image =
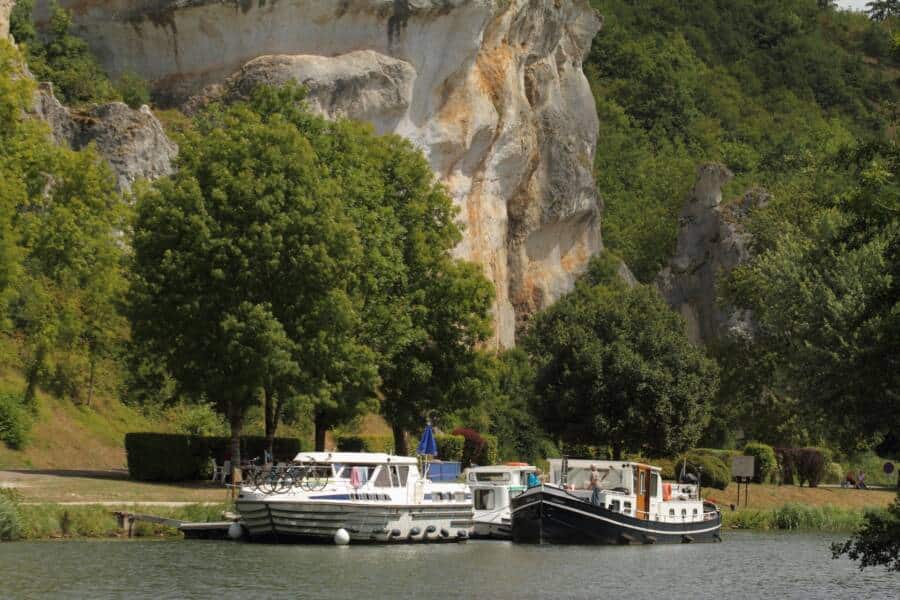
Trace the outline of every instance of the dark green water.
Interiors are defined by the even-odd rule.
[[[701,598],[731,599],[740,598],[900,598],[900,576],[881,569],[861,572],[848,560],[831,560],[828,545],[843,535],[727,533],[723,544],[634,547],[595,547],[519,546],[503,542],[472,542],[456,545],[410,546],[282,546],[200,541],[150,541],[25,542],[0,545],[0,595],[16,598],[315,598],[367,600],[378,598],[655,598],[670,600]]]

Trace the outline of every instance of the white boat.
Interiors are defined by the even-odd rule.
[[[527,488],[527,476],[536,472],[536,467],[525,463],[508,463],[510,464],[468,468],[465,472],[465,481],[473,491],[474,515],[474,527],[473,536],[481,538],[512,539],[510,505],[511,499],[520,494]]]
[[[381,453],[314,452],[299,454],[281,474],[262,485],[243,485],[235,505],[252,540],[347,543],[351,541],[376,543],[462,541],[471,536],[473,525],[472,491],[462,483],[436,483],[420,476],[416,458]]]

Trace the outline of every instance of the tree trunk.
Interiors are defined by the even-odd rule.
[[[30,408],[35,408],[36,389],[40,372],[45,358],[46,352],[42,346],[37,351],[33,362],[26,374],[26,378],[27,384],[24,399],[24,404]]]
[[[268,387],[264,387],[265,421],[265,426],[266,448],[270,458],[274,463],[274,439],[277,427],[277,414],[274,397],[272,392]]]
[[[324,417],[321,413],[317,413],[315,417],[315,450],[320,452],[325,450],[325,435],[328,428],[328,425]]]
[[[408,453],[408,449],[404,430],[399,425],[392,425],[393,436],[394,440],[394,454],[400,456],[406,456]]]
[[[230,412],[231,438],[231,454],[232,484],[239,484],[241,480],[241,438],[243,423],[243,414],[240,408],[232,408]]]
[[[88,408],[92,407],[92,403],[95,379],[96,363],[95,359],[92,356],[90,360],[89,379],[89,384],[87,404]]]

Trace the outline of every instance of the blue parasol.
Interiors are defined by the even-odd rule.
[[[438,454],[438,450],[431,425],[427,424],[417,448],[417,455],[435,456]]]

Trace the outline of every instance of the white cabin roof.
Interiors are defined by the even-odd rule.
[[[654,471],[661,471],[660,467],[635,462],[625,461],[593,460],[589,459],[568,459],[568,464],[569,468],[590,468],[591,465],[596,465],[597,468],[602,470],[627,468],[637,466],[643,466],[648,467]],[[561,469],[562,459],[549,459],[548,462],[551,469]]]
[[[344,464],[348,463],[357,464],[383,464],[387,463],[396,464],[406,464],[413,465],[418,463],[416,457],[399,456],[382,453],[340,452],[300,452],[294,457],[294,462],[314,463],[331,463]]]
[[[536,467],[532,465],[491,465],[489,466],[484,466],[470,467],[464,470],[466,473],[471,472],[515,472],[532,471],[536,470]]]

